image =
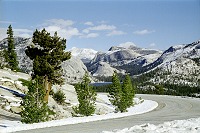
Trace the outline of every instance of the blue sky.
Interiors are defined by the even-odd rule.
[[[35,29],[39,29],[46,28],[52,35],[56,30],[60,36],[67,39],[67,48],[69,49],[73,47],[86,48],[91,48],[100,51],[107,51],[112,45],[127,44],[134,44],[140,47],[164,50],[173,45],[188,43],[199,40],[200,38],[200,0],[73,0],[0,0],[0,39],[6,37],[6,30],[10,23],[13,28],[15,36],[31,37]]]

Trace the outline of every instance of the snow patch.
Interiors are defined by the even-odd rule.
[[[91,60],[95,57],[95,56],[97,52],[98,51],[96,51],[92,49],[83,48],[79,48],[73,47],[73,48],[69,50],[73,56],[74,56],[82,60],[88,60],[86,59]]]
[[[146,123],[148,124],[136,125],[134,126],[128,129],[129,128],[121,129],[123,130],[108,131],[104,131],[101,133],[136,133],[134,132],[143,133],[141,132],[150,133],[199,133],[200,131],[200,118],[190,118],[192,119],[182,120],[178,120],[167,122],[163,122],[165,123],[157,125]]]

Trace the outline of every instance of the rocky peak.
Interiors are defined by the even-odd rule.
[[[113,51],[125,49],[126,48],[116,46],[112,46],[108,51]]]
[[[98,51],[96,51],[92,49],[83,48],[79,48],[73,47],[73,48],[69,50],[71,52],[72,56],[76,57],[83,61],[83,63],[87,63],[91,61],[95,56],[97,52]]]

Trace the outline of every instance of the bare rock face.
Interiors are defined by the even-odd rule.
[[[114,71],[117,71],[118,73],[120,72],[116,69],[110,66],[108,63],[104,62],[99,62],[96,72],[92,75],[95,76],[103,76],[108,77],[113,75]]]
[[[21,107],[17,106],[12,106],[11,109],[12,112],[16,114],[18,114],[22,111]]]
[[[61,91],[65,94],[66,100],[65,98],[65,103],[63,105],[59,105],[52,97],[49,97],[49,101],[48,104],[49,108],[55,112],[56,112],[56,115],[51,118],[56,119],[58,119],[70,117],[72,116],[71,113],[73,112],[72,107],[73,106],[77,104],[78,103],[77,94],[76,94],[74,86],[67,84],[60,86],[58,85],[54,85],[52,88],[54,92],[58,91],[59,90],[63,90]]]
[[[67,83],[76,83],[81,81],[85,73],[86,71],[87,73],[87,69],[86,67],[80,59],[74,57],[70,57],[72,58],[62,63],[63,73],[64,78]]]
[[[70,117],[71,116],[71,112],[68,110],[64,110],[62,105],[59,105],[50,95],[49,99],[48,104],[49,109],[55,112],[56,113],[53,117],[52,115],[52,119],[61,119],[65,117]]]

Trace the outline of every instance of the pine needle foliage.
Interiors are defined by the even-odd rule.
[[[7,50],[4,50],[5,59],[8,64],[8,68],[11,68],[9,69],[17,71],[19,70],[18,66],[17,55],[15,51],[14,41],[13,34],[12,26],[10,24],[7,31],[8,38],[7,36],[8,46]]]
[[[94,114],[95,110],[95,106],[96,96],[97,95],[95,91],[93,90],[92,86],[89,85],[91,81],[90,80],[87,72],[84,76],[82,82],[75,85],[75,89],[77,94],[79,105],[75,107],[73,107],[74,113],[71,114],[74,116],[89,116],[93,114]]]
[[[123,112],[127,111],[126,109],[134,105],[133,99],[135,95],[135,90],[133,86],[132,87],[132,83],[129,75],[127,73],[126,75],[122,85],[122,92],[121,105],[120,110]]]
[[[135,88],[132,85],[132,83],[129,75],[128,74],[126,75],[124,80],[122,84],[121,86],[121,84],[118,76],[116,71],[115,71],[112,77],[112,84],[110,89],[109,94],[110,101],[115,107],[116,112],[126,112],[128,108],[134,105],[133,100],[133,99],[135,95],[135,90],[134,92]]]
[[[120,81],[118,75],[116,71],[114,71],[112,78],[112,82],[111,89],[109,91],[109,99],[113,106],[114,105],[116,108],[117,113],[119,111],[120,111],[121,100],[122,94],[122,90]]]
[[[36,30],[33,34],[33,45],[27,47],[26,51],[25,52],[28,57],[32,60],[33,60],[33,71],[32,78],[34,79],[37,75],[41,77],[43,77],[43,83],[45,91],[45,96],[44,101],[48,102],[49,93],[51,90],[51,86],[54,84],[59,84],[59,85],[63,83],[62,72],[61,63],[66,60],[70,59],[71,55],[71,53],[69,52],[65,52],[66,44],[66,39],[62,39],[58,36],[56,31],[53,37],[44,29],[41,31]]]
[[[49,117],[49,113],[50,111],[48,107],[46,102],[43,101],[44,97],[44,89],[41,88],[44,86],[42,86],[40,82],[41,82],[41,78],[39,78],[38,76],[33,80],[25,83],[29,86],[28,87],[29,90],[25,97],[24,96],[22,103],[21,101],[22,110],[21,115],[20,113],[22,119],[21,120],[22,123],[37,123],[41,122],[48,121]]]
[[[53,94],[54,101],[55,99],[59,104],[63,104],[65,101],[66,97],[62,90],[60,88],[58,91]]]

